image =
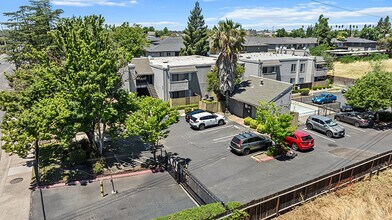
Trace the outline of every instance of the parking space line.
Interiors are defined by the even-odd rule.
[[[352,137],[350,135],[346,134],[345,135],[345,136],[350,137]]]
[[[221,126],[217,128],[208,128],[202,131],[199,131],[199,133],[203,133],[210,132],[223,129],[231,127],[235,127],[232,125],[227,125],[225,126]]]
[[[343,124],[345,125],[339,124],[344,127],[348,127],[354,129],[365,133],[367,131],[360,128],[358,128],[354,126],[347,124]]]
[[[230,139],[234,136],[230,137],[228,137],[228,138],[216,141],[214,141],[214,143],[225,142],[229,140],[232,140]]]
[[[213,139],[214,142],[220,140],[230,138],[231,138],[235,135],[229,135],[231,136],[227,136],[219,138]]]
[[[309,130],[310,129],[305,128],[304,130],[308,130],[306,131],[309,132],[317,136],[327,140],[335,143],[335,141],[321,135]]]

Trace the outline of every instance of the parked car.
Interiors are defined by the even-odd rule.
[[[335,102],[337,99],[338,98],[334,95],[330,93],[322,93],[317,96],[313,97],[312,100],[313,103],[322,104]]]
[[[333,120],[327,117],[317,115],[313,115],[308,117],[306,123],[307,128],[310,130],[316,130],[324,133],[329,137],[344,137],[345,135],[345,128],[340,125],[339,125]]]
[[[243,155],[247,155],[252,151],[266,149],[270,146],[272,146],[272,141],[269,137],[256,134],[249,132],[245,132],[234,136],[230,144],[231,151],[232,150]]]
[[[344,105],[340,107],[340,111],[343,112],[349,112],[353,111],[353,107],[348,105]]]
[[[367,127],[372,126],[374,122],[372,117],[369,115],[363,113],[355,112],[341,112],[337,114],[334,117],[336,121],[340,121],[352,124],[356,127]]]
[[[284,141],[285,141],[288,146],[291,146],[292,149],[296,151],[299,150],[306,150],[310,149],[314,147],[314,139],[309,134],[304,131],[300,130],[296,130],[292,136],[287,136]]]
[[[203,112],[202,113],[198,113],[191,116],[189,123],[190,123],[191,127],[196,128],[197,128],[200,130],[204,130],[205,126],[206,127],[217,125],[224,125],[226,122],[226,120],[224,116],[215,113]]]
[[[200,113],[205,112],[205,111],[201,109],[197,109],[195,110],[190,112],[185,115],[186,122],[190,122],[189,121],[192,115],[194,115]]]

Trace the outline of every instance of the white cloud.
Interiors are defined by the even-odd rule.
[[[207,22],[216,21],[219,19],[216,17],[211,17],[209,18],[205,18],[206,23]]]
[[[131,4],[135,4],[138,2],[135,0],[128,1],[122,0],[52,0],[51,3],[55,5],[66,6],[86,7],[91,6],[97,5],[102,6],[114,6],[121,7],[128,6]]]
[[[302,4],[295,7],[290,8],[278,7],[268,8],[264,7],[250,8],[243,8],[235,9],[226,13],[221,19],[229,18],[230,19],[247,21],[256,20],[261,20],[269,22],[276,22],[278,21],[282,23],[288,22],[292,23],[299,22],[303,22],[316,21],[321,13],[325,15],[323,16],[333,19],[340,19],[362,17],[367,17],[370,15],[376,15],[381,17],[388,15],[392,11],[392,7],[374,7],[350,11],[333,11],[331,7],[324,6],[318,3],[313,2],[308,4]]]

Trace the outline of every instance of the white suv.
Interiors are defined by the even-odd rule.
[[[206,112],[202,112],[191,116],[189,123],[193,128],[197,128],[201,130],[203,130],[205,127],[217,125],[222,125],[226,123],[226,120],[224,116],[218,114]]]

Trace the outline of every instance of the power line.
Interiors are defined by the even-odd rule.
[[[379,16],[378,16],[370,14],[357,11],[349,9],[335,5],[319,1],[315,0],[310,0],[310,1],[325,5],[332,7],[338,8],[344,10],[352,12],[354,12],[365,15],[374,17],[379,18],[381,17]]]

